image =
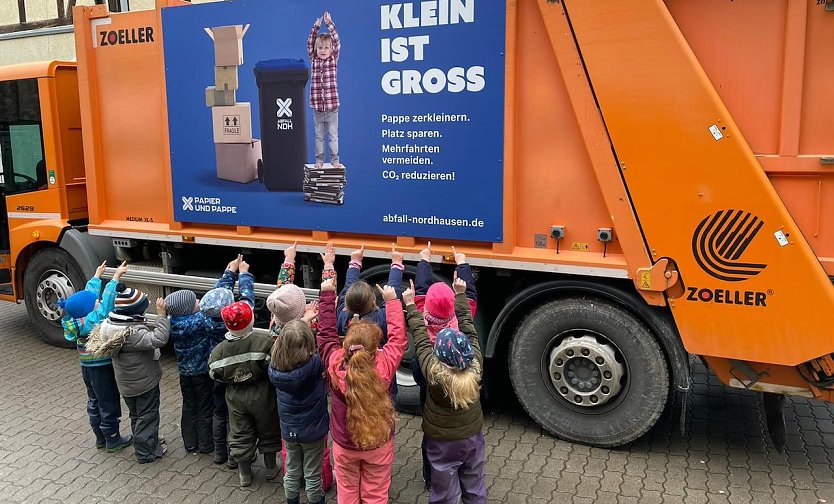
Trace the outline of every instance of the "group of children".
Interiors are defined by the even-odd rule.
[[[179,290],[156,302],[158,319],[150,328],[143,315],[149,303],[146,295],[119,282],[127,266],[122,264],[99,298],[104,263],[84,290],[63,301],[65,337],[77,342],[88,392],[88,412],[98,447],[114,452],[133,444],[139,463],[153,462],[165,453],[165,444],[159,435],[159,350],[171,338],[176,356],[183,400],[181,426],[183,442],[188,452],[214,453],[214,462],[238,469],[240,486],[250,486],[257,452],[262,453],[267,481],[277,478],[280,472],[278,453],[285,454],[283,483],[287,503],[298,503],[303,482],[309,503],[323,503],[325,490],[333,483],[328,437],[332,438],[332,458],[339,502],[387,502],[394,455],[396,376],[411,330],[416,350],[413,369],[423,404],[423,473],[430,491],[429,502],[485,502],[483,417],[479,400],[482,358],[472,318],[477,300],[472,274],[463,254],[455,253],[456,267],[453,286],[433,281],[430,244],[422,252],[415,279],[402,293],[403,255],[393,247],[389,281],[385,288],[359,280],[365,246],[352,252],[345,286],[337,296],[334,247],[327,244],[319,300],[307,304],[303,291],[294,284],[296,245],[287,248],[275,290],[266,301],[271,314],[270,336],[254,331],[254,280],[242,255],[230,262],[213,289],[200,299],[191,291]],[[130,410],[132,437],[119,434],[120,393]],[[236,302],[233,291],[237,282],[240,295]],[[377,306],[377,292],[382,298],[383,306]]]

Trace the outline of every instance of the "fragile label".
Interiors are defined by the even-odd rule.
[[[225,135],[241,135],[240,120],[240,115],[224,115],[222,121],[223,119],[223,131]]]

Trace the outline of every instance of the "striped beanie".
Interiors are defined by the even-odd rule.
[[[124,283],[119,283],[116,288],[117,294],[115,301],[113,312],[120,315],[142,315],[147,309],[149,305],[149,301],[147,295],[141,291],[133,288],[127,287]]]
[[[172,316],[184,316],[193,314],[195,311],[197,299],[195,293],[189,290],[184,289],[182,290],[178,290],[166,296],[164,300],[168,314]]]

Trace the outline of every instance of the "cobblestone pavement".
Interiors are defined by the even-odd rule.
[[[696,369],[687,434],[681,437],[675,423],[665,418],[648,436],[623,449],[605,450],[563,442],[546,435],[514,404],[486,415],[487,479],[490,502],[548,503],[553,502],[737,502],[834,502],[834,408],[823,403],[794,399],[787,404],[788,442],[784,456],[769,446],[759,416],[760,404],[755,394],[727,390],[699,364]],[[238,489],[236,473],[212,464],[210,456],[186,454],[178,429],[180,395],[173,355],[163,355],[165,375],[162,385],[162,432],[169,445],[169,453],[155,464],[137,465],[131,448],[115,455],[96,450],[84,410],[85,392],[75,351],[50,347],[37,339],[22,307],[0,304],[0,383],[4,384],[0,406],[0,502],[118,502],[131,503],[160,502],[191,503],[284,502],[281,484],[264,482],[262,465],[257,465],[253,487]],[[420,480],[420,418],[400,414],[390,497],[396,503],[427,502]],[[328,491],[328,502],[335,502],[335,490]]]

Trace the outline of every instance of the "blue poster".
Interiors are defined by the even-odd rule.
[[[163,9],[162,15],[175,219],[181,222],[223,224],[497,242],[502,241],[505,44],[506,3],[498,0],[434,0],[397,3],[337,0],[238,0]]]

